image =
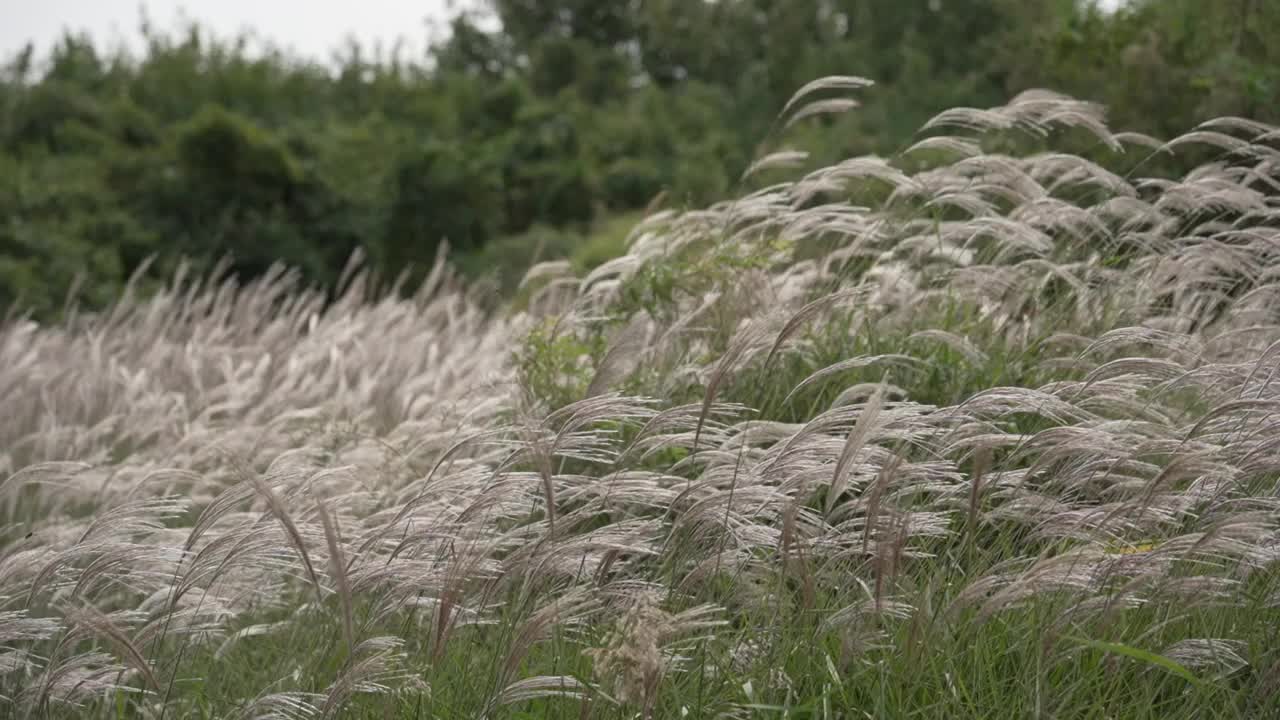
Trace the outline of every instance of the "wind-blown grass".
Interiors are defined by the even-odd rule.
[[[0,471],[0,708],[17,717],[1054,717],[1263,717],[1280,712],[1280,408],[1277,250],[1280,246],[1280,131],[1240,119],[1219,119],[1167,143],[1108,130],[1098,107],[1038,90],[1000,108],[946,110],[897,158],[854,158],[700,211],[655,214],[636,227],[627,254],[578,277],[562,265],[531,270],[527,312],[486,314],[442,264],[413,297],[377,292],[355,265],[335,302],[298,286],[284,270],[243,287],[180,278],[163,293],[47,328],[15,319],[0,329]],[[779,127],[853,105],[815,96],[866,88],[856,77],[807,85]],[[1195,143],[1215,154],[1183,178],[1143,177],[1140,170]],[[770,174],[804,159],[783,148],[755,169]],[[1087,139],[1089,157],[1050,149]]]

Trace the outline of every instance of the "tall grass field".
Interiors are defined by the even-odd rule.
[[[788,128],[852,109],[869,80],[830,76],[804,87],[788,105],[734,200],[699,209],[654,211],[632,230],[625,253],[585,273],[564,261],[533,266],[512,305],[495,311],[442,261],[412,294],[372,278],[355,258],[336,295],[301,286],[287,267],[248,283],[179,274],[165,290],[44,326],[15,316],[0,328],[0,716],[40,718],[641,718],[1280,718],[1280,130],[1238,117],[1215,118],[1170,140],[1108,129],[1102,108],[1043,90],[1022,93],[1000,108],[953,108],[934,117],[899,154],[824,163],[786,146]]]

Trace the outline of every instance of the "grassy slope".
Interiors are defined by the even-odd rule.
[[[595,269],[544,265],[525,286],[521,313],[485,315],[446,273],[413,299],[368,300],[359,275],[337,307],[272,277],[245,289],[184,287],[64,329],[6,325],[0,347],[9,414],[1,424],[5,533],[0,538],[0,698],[5,713],[34,717],[1095,717],[1154,718],[1265,717],[1280,714],[1280,519],[1274,443],[1273,343],[1280,341],[1267,268],[1280,221],[1272,185],[1241,167],[1275,178],[1273,137],[1230,123],[1246,149],[1212,135],[1184,139],[1236,147],[1177,184],[1118,177],[1075,156],[984,153],[959,141],[934,141],[888,163],[866,158],[699,213],[653,217],[636,230],[628,254]],[[1034,93],[987,114],[958,111],[941,119],[1007,151],[1008,125],[1149,152],[1098,127],[1093,107]]]

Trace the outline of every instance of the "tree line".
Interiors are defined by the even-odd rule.
[[[73,34],[42,53],[31,47],[4,60],[0,81],[0,308],[55,317],[70,299],[93,308],[108,304],[135,272],[144,285],[166,280],[183,257],[201,271],[228,257],[230,273],[258,276],[279,260],[297,268],[305,282],[331,287],[357,247],[387,276],[429,265],[445,240],[458,266],[510,290],[523,266],[537,258],[568,257],[585,268],[616,252],[622,235],[615,225],[648,207],[693,207],[740,191],[740,174],[780,133],[774,118],[792,92],[817,76],[851,72],[878,82],[856,111],[789,130],[787,142],[809,151],[815,163],[866,152],[888,155],[907,144],[923,121],[947,106],[994,106],[1026,87],[1047,87],[1108,105],[1111,125],[1165,138],[1212,116],[1235,115],[1276,122],[1280,113],[1280,4],[1254,0],[1134,0],[1115,12],[1075,0],[488,0],[481,10],[459,11],[422,58],[347,45],[335,66],[249,45],[248,37],[218,38],[196,26],[168,33],[143,24],[141,52],[110,51]]]

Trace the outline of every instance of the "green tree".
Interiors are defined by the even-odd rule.
[[[398,162],[391,189],[394,199],[391,204],[385,234],[373,249],[379,266],[393,274],[413,264],[421,269],[430,264],[440,243],[446,241],[453,247],[465,252],[477,250],[489,240],[498,227],[493,209],[498,206],[497,179],[494,172],[483,160],[463,151],[455,145],[431,141],[408,152]]]

